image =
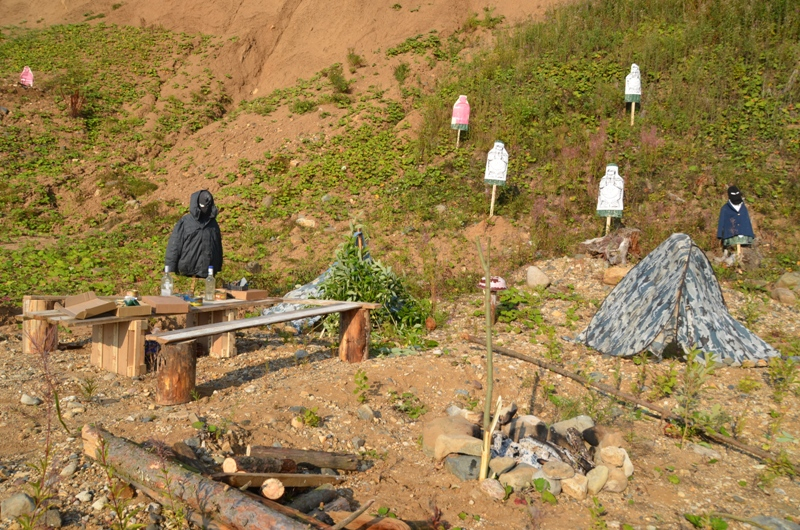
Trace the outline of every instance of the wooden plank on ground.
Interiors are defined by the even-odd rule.
[[[354,471],[358,469],[359,457],[354,454],[286,448],[267,446],[248,446],[247,451],[247,456],[254,456],[260,458],[275,458],[285,460],[291,460],[298,464],[304,464],[324,468]]]
[[[247,485],[254,488],[260,487],[268,478],[275,478],[281,481],[285,487],[316,487],[325,484],[337,484],[343,482],[346,477],[337,475],[307,474],[273,473],[246,473],[238,472],[236,473],[221,473],[213,474],[212,478],[238,488]]]
[[[337,304],[301,310],[243,319],[206,325],[201,327],[169,331],[146,336],[148,340],[155,340],[162,344],[167,344],[189,340],[200,337],[230,332],[238,330],[292,321],[300,319],[340,312],[360,308],[362,304],[354,302],[341,302]]]

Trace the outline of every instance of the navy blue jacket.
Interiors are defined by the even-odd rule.
[[[718,239],[727,239],[736,236],[742,236],[755,237],[753,231],[748,211],[743,202],[738,212],[733,207],[730,202],[726,202],[721,209],[719,218],[717,236]]]
[[[192,194],[190,201],[190,213],[184,215],[175,226],[168,242],[165,259],[165,265],[169,267],[170,272],[185,276],[203,278],[207,276],[209,266],[213,266],[215,275],[222,270],[223,254],[221,232],[216,219],[218,208],[213,203],[213,197],[209,214],[205,216],[201,214],[198,202],[200,190]]]

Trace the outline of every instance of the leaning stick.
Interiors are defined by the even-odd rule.
[[[608,385],[601,383],[594,382],[547,362],[524,355],[500,346],[493,346],[494,351],[507,356],[531,363],[576,381],[587,387],[591,387],[604,393],[653,411],[663,419],[682,423],[683,419],[668,410],[620,391]],[[738,441],[733,438],[710,431],[699,425],[693,426],[706,437],[718,443],[731,446],[764,461],[770,461],[775,460],[775,456],[765,451]],[[468,335],[467,341],[477,344],[483,344],[483,340],[477,337]]]
[[[485,324],[486,334],[485,342],[487,354],[487,361],[486,365],[487,375],[487,386],[485,403],[484,408],[483,423],[484,433],[489,432],[494,377],[493,372],[493,361],[491,331],[492,326],[491,303],[491,281],[489,259],[489,254],[491,247],[491,237],[487,238],[487,253],[485,258],[484,256],[480,239],[476,237],[476,243],[481,264],[484,271],[485,287],[485,304],[484,302],[486,320]],[[488,458],[482,460],[479,478],[484,479],[488,474]]]
[[[345,528],[350,523],[355,520],[369,508],[375,501],[375,499],[370,499],[372,500],[367,501],[363,506],[346,518],[332,527],[332,530],[341,530]]]

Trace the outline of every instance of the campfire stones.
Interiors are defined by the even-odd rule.
[[[575,475],[575,470],[570,465],[563,462],[550,461],[543,464],[542,470],[547,477],[558,480],[568,479]]]
[[[480,468],[480,457],[465,455],[451,455],[445,458],[444,465],[445,469],[463,481],[471,480],[475,480],[479,478]]]
[[[495,457],[490,460],[489,465],[489,469],[496,475],[501,475],[507,472],[513,468],[517,463],[515,459],[511,457]]]
[[[517,442],[522,438],[527,437],[531,437],[541,441],[546,441],[548,436],[548,430],[546,424],[536,416],[530,415],[525,415],[513,419],[508,423],[502,427],[501,431],[508,437]]]
[[[426,423],[423,427],[422,440],[423,438],[422,448],[425,455],[429,457],[434,457],[435,451],[436,441],[440,435],[445,434],[453,435],[458,434],[471,436],[475,436],[479,434],[479,429],[475,424],[471,423],[460,417],[441,417]]]
[[[620,468],[610,469],[608,479],[604,487],[604,490],[617,493],[623,492],[627,487],[628,481],[624,471]]]
[[[555,496],[559,495],[562,490],[561,485],[561,481],[549,477],[541,470],[536,470],[533,476],[534,481],[540,478],[546,480],[549,484],[548,490]]]
[[[577,474],[572,477],[561,481],[562,492],[575,499],[581,501],[586,498],[588,489],[588,481],[586,476]]]
[[[508,424],[517,413],[517,406],[513,401],[510,404],[502,406],[496,414],[499,416],[498,423],[502,425]]]
[[[485,479],[480,482],[479,487],[484,493],[491,498],[497,500],[504,500],[506,495],[505,489],[499,481],[495,479]]]
[[[586,415],[582,415],[556,423],[551,426],[551,430],[565,437],[569,428],[574,428],[582,434],[586,430],[595,426],[593,419]]]
[[[596,459],[598,464],[602,463],[615,468],[621,468],[627,477],[631,476],[634,470],[633,465],[626,450],[620,447],[605,447],[600,450]]]
[[[505,486],[510,486],[516,491],[524,489],[529,487],[531,482],[534,480],[534,476],[538,470],[534,467],[527,464],[519,464],[511,470],[503,474],[498,477],[499,482]]]
[[[595,495],[600,492],[607,482],[609,475],[609,468],[603,465],[598,465],[586,474],[587,482],[587,491],[589,495]]]
[[[441,460],[451,454],[460,454],[474,456],[481,456],[483,442],[481,440],[470,435],[458,434],[453,435],[449,434],[441,434],[436,440],[434,451],[434,456],[436,460]]]

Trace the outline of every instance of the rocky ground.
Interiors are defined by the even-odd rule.
[[[439,304],[450,317],[429,336],[439,344],[429,351],[373,359],[354,365],[340,363],[327,339],[317,333],[298,335],[267,327],[238,337],[239,356],[231,359],[198,359],[198,400],[182,406],[155,407],[155,374],[132,379],[102,372],[89,364],[89,348],[59,350],[50,355],[49,370],[55,378],[70,434],[53,422],[49,438],[54,471],[51,521],[67,528],[110,528],[113,514],[101,501],[109,486],[102,468],[82,454],[80,428],[94,422],[115,435],[139,442],[150,440],[203,446],[203,433],[191,425],[197,419],[235,433],[242,443],[356,453],[366,462],[359,471],[349,472],[340,490],[352,509],[375,498],[369,513],[390,512],[407,521],[429,521],[441,509],[440,521],[448,527],[577,529],[582,528],[691,528],[683,514],[729,513],[739,517],[767,516],[789,528],[800,520],[800,485],[796,477],[771,473],[775,467],[727,447],[695,440],[683,446],[658,419],[589,391],[571,380],[514,358],[495,356],[495,395],[518,406],[520,414],[534,414],[549,424],[570,415],[585,414],[619,435],[635,470],[623,492],[602,491],[595,496],[606,512],[602,516],[591,497],[580,501],[562,493],[555,504],[546,503],[534,489],[521,489],[505,500],[493,500],[474,480],[462,481],[421,449],[424,424],[445,415],[450,405],[481,413],[485,396],[485,348],[464,339],[465,335],[482,335],[481,294]],[[497,324],[495,343],[533,357],[558,363],[563,368],[628,390],[646,369],[644,399],[652,398],[674,366],[679,385],[685,365],[668,361],[640,366],[626,360],[604,357],[563,339],[581,331],[611,288],[601,282],[606,265],[599,259],[565,258],[535,263],[553,281],[541,306],[542,324],[553,326],[554,336],[535,335],[517,321]],[[41,366],[35,357],[21,356],[21,331],[9,325],[2,331],[0,386],[0,499],[8,499],[38,475],[30,466],[41,460],[48,440],[45,406],[23,404],[23,394],[35,399],[44,394]],[[730,415],[729,429],[743,443],[774,452],[784,451],[790,462],[798,463],[798,396],[790,391],[778,403],[765,368],[725,368],[718,368],[707,381],[698,412]],[[730,312],[779,349],[800,334],[800,313],[796,306],[781,305],[762,294],[748,295],[722,286]],[[170,527],[169,509],[154,506],[148,497],[138,493],[129,504],[162,512],[160,516],[142,511],[138,520],[153,527]],[[322,419],[317,427],[304,426],[295,421],[303,407]],[[400,411],[393,396],[406,393],[419,399]],[[662,396],[655,402],[667,410],[676,407],[675,398]],[[61,334],[61,342],[81,343],[87,336]],[[524,290],[525,269],[508,282]],[[207,443],[209,461],[225,455]],[[752,528],[748,524],[728,520],[729,528]],[[14,528],[16,523],[4,517],[0,528]],[[559,400],[546,400],[544,389],[549,389]],[[359,390],[360,370],[366,377]]]

